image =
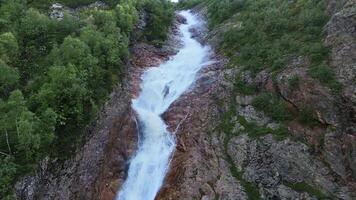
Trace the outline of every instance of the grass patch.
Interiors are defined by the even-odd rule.
[[[280,141],[286,139],[289,135],[288,129],[283,125],[282,125],[278,128],[274,130],[270,128],[265,127],[261,127],[257,125],[257,124],[253,122],[249,122],[242,116],[238,116],[238,122],[244,127],[246,132],[249,136],[253,138],[257,138],[262,137],[268,134],[272,134],[276,140]]]
[[[305,182],[295,183],[290,183],[286,182],[283,184],[298,192],[305,192],[314,196],[318,199],[327,199],[327,196],[322,192],[318,189],[310,185]]]
[[[252,103],[252,104],[256,109],[265,113],[266,115],[279,122],[283,122],[289,120],[291,117],[286,107],[286,105],[280,98],[275,95],[268,93],[263,93],[255,98]]]
[[[194,7],[203,2],[203,0],[180,0],[176,6],[176,8],[181,9],[190,9]]]
[[[239,76],[237,76],[234,83],[234,92],[238,94],[247,95],[252,95],[256,93],[256,87],[253,85],[251,85],[242,80],[243,79]]]
[[[294,90],[299,89],[300,79],[298,75],[293,75],[288,81],[289,88],[294,91]]]
[[[321,83],[322,84],[328,87],[334,91],[335,92],[337,92],[341,90],[341,84],[337,81],[335,73],[333,70],[324,64],[320,64],[318,65],[313,65],[308,71],[311,77],[320,81]]]
[[[319,125],[319,123],[317,119],[315,119],[312,109],[306,106],[305,106],[301,108],[298,114],[297,119],[299,122],[310,127],[314,127]]]

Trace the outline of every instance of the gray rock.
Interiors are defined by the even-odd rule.
[[[317,158],[310,154],[309,148],[304,144],[287,140],[278,142],[274,140],[272,136],[268,135],[264,137],[259,141],[250,139],[247,135],[241,135],[232,139],[228,145],[228,152],[238,169],[242,169],[243,177],[246,181],[256,183],[261,189],[266,199],[272,199],[276,197],[283,199],[314,199],[308,195],[300,193],[284,186],[284,182],[295,183],[305,182],[319,189],[328,195],[336,198],[345,199],[352,199],[352,193],[345,191],[343,187],[334,181],[331,170]]]

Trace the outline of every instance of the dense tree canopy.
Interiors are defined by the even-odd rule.
[[[129,55],[129,45],[131,36],[139,17],[139,12],[147,11],[149,23],[143,36],[150,41],[160,42],[165,39],[173,15],[172,8],[168,0],[105,0],[109,7],[103,9],[90,8],[82,9],[75,14],[64,13],[64,18],[60,20],[53,19],[48,16],[48,7],[55,2],[59,2],[71,7],[76,7],[85,5],[95,2],[94,0],[62,0],[58,1],[46,0],[0,0],[0,178],[0,199],[13,199],[12,185],[16,178],[35,169],[39,160],[48,155],[62,159],[66,159],[70,153],[74,151],[85,128],[95,116],[106,100],[113,88],[122,78]]]

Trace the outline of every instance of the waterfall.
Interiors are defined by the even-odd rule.
[[[172,103],[180,97],[193,83],[198,72],[206,63],[210,50],[208,46],[203,46],[191,37],[190,28],[201,23],[195,16],[188,11],[182,11],[179,13],[187,19],[187,24],[182,24],[178,27],[182,35],[182,39],[183,46],[176,55],[166,62],[157,67],[150,68],[142,75],[141,92],[138,97],[132,101],[132,108],[136,111],[141,128],[140,139],[137,152],[130,162],[128,176],[121,189],[116,200],[154,200],[154,199],[162,185],[166,174],[168,170],[170,161],[175,148],[175,136],[167,130],[167,126],[161,116],[169,107]]]

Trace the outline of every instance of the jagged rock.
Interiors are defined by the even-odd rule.
[[[106,9],[110,7],[104,2],[102,1],[97,1],[93,3],[88,6],[90,8]]]
[[[187,19],[183,16],[179,14],[177,14],[176,17],[177,17],[177,21],[181,24],[186,24],[187,23]]]
[[[50,17],[53,19],[59,20],[59,21],[63,19],[64,15],[64,5],[57,3],[50,5]]]
[[[356,53],[356,2],[353,0],[346,0],[339,2],[334,2],[334,4],[339,4],[340,9],[334,9],[335,14],[332,15],[330,20],[327,25],[327,36],[325,40],[326,45],[331,46],[331,60],[330,65],[334,70],[336,72],[337,78],[343,85],[343,93],[345,97],[349,99],[353,108],[354,114],[355,116],[356,108]]]
[[[272,199],[275,197],[284,198],[287,194],[295,196],[291,199],[314,199],[302,196],[307,194],[302,194],[284,186],[284,182],[291,183],[299,183],[304,182],[322,189],[327,195],[344,199],[352,199],[352,195],[351,191],[344,191],[343,187],[334,181],[331,170],[317,158],[310,154],[309,148],[304,144],[287,140],[278,142],[270,135],[263,137],[260,141],[252,139],[243,134],[232,139],[228,145],[228,152],[237,168],[243,172],[243,177],[246,181],[254,183],[260,187],[266,199]],[[292,192],[285,192],[287,191],[294,191]]]

